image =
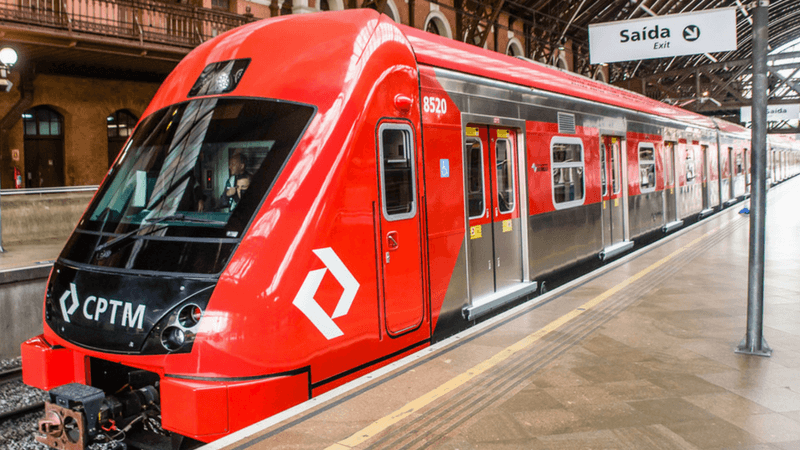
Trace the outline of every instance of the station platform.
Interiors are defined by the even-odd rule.
[[[749,203],[741,203],[533,300],[373,373],[206,446],[204,450],[417,448],[468,449],[682,449],[724,449],[753,450],[800,449],[800,210],[800,178],[771,189],[768,196],[764,336],[773,351],[771,358],[733,352],[746,333],[749,217],[738,212]]]

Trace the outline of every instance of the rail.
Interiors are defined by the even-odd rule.
[[[144,43],[166,44],[190,49],[219,34],[249,22],[252,17],[182,4],[169,4],[152,0],[0,0],[0,21],[38,26],[58,30],[116,37]]]
[[[0,190],[0,196],[19,195],[39,194],[58,193],[65,193],[80,192],[95,191],[99,188],[97,185],[91,185],[89,186],[76,186],[58,187],[38,188],[6,189]]]

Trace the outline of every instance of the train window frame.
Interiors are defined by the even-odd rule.
[[[584,205],[586,200],[585,152],[584,144],[581,138],[575,137],[555,136],[551,139],[550,146],[551,178],[551,199],[556,210],[567,209]],[[572,169],[576,169],[580,176],[581,185],[581,197],[572,200],[562,201],[557,201],[556,196],[556,184],[555,173],[564,169],[570,169],[570,173],[573,173]],[[580,162],[555,162],[554,154],[556,145],[560,144],[565,145],[575,145],[579,147],[580,151]]]
[[[382,213],[385,220],[390,221],[397,221],[409,219],[416,217],[417,211],[416,155],[415,140],[415,135],[413,127],[409,124],[405,122],[381,122],[377,128],[378,153],[380,168],[380,177],[382,209]],[[400,131],[403,135],[403,141],[405,148],[403,151],[405,157],[404,161],[410,162],[410,202],[405,203],[410,206],[410,210],[398,213],[390,213],[387,207],[387,203],[386,162],[384,148],[384,131]],[[401,160],[394,160],[395,163]]]
[[[487,214],[486,195],[486,179],[483,142],[479,137],[470,136],[465,139],[464,153],[466,176],[466,192],[467,210],[468,220],[484,218]],[[470,163],[472,160],[469,155],[468,150],[471,143],[477,144],[479,160],[479,165],[481,178],[479,191],[472,191],[471,184],[472,167]],[[480,193],[481,206],[479,215],[474,216],[470,214],[470,207],[471,195],[475,193]]]
[[[641,142],[638,146],[639,172],[639,181],[641,193],[648,193],[655,192],[657,183],[656,158],[656,153],[654,144],[649,142]],[[649,174],[652,169],[652,186],[646,186],[642,176],[644,167]],[[643,150],[647,150],[650,149],[652,157],[648,160],[642,158]]]
[[[497,196],[498,210],[501,214],[506,214],[513,213],[516,208],[516,185],[513,144],[511,140],[507,138],[498,138],[495,142],[495,168]],[[511,202],[511,209],[503,209],[501,200],[500,171],[497,154],[498,149],[498,145],[501,141],[506,143],[507,160],[510,170],[506,187],[510,190]]]
[[[601,178],[601,196],[604,197],[608,196],[607,163],[606,152],[606,148],[605,144],[601,140],[600,145],[600,152]]]
[[[694,154],[694,148],[688,145],[686,147],[686,156],[684,162],[684,167],[686,179],[686,183],[693,183],[697,176],[696,173],[696,168]]]
[[[621,164],[623,148],[622,149],[621,140],[617,143],[612,140],[611,161],[611,175],[612,195],[616,196],[621,193],[622,185],[622,169]],[[616,152],[614,151],[614,147],[616,147]]]

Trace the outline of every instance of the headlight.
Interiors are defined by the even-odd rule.
[[[191,352],[193,342],[199,329],[200,321],[204,313],[203,308],[207,303],[207,299],[202,300],[195,298],[184,303],[175,308],[158,322],[151,331],[141,353],[146,354],[187,353]]]

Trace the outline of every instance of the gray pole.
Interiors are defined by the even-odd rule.
[[[751,192],[748,289],[747,329],[746,335],[735,352],[763,356],[770,356],[772,351],[763,337],[763,322],[765,255],[766,191],[766,163],[767,89],[767,48],[769,35],[768,26],[768,0],[759,0],[754,12],[753,39],[753,86],[751,162],[752,177]]]

